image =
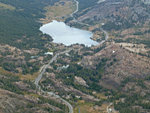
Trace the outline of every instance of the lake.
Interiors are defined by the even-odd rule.
[[[67,25],[63,22],[59,22],[55,20],[53,20],[53,21],[40,27],[40,32],[41,30],[43,34],[47,34],[51,36],[53,38],[53,42],[58,43],[62,43],[67,46],[74,44],[84,44],[85,46],[89,46],[96,45],[99,43],[90,39],[93,35],[93,33],[89,31],[77,29],[78,28],[74,28]]]

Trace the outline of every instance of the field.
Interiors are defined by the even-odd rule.
[[[74,3],[72,2],[74,1],[64,0],[60,0],[60,1],[55,3],[53,6],[49,6],[45,7],[46,13],[45,14],[46,18],[40,20],[42,20],[42,23],[47,23],[55,19],[55,20],[59,20],[64,21],[66,17],[67,17],[74,11],[76,7]]]
[[[101,106],[95,105],[92,103],[88,103],[82,100],[79,101],[75,104],[77,105],[74,109],[74,113],[108,113],[106,111],[108,104],[102,104]]]

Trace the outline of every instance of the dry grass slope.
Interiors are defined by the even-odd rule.
[[[59,20],[64,21],[66,19],[63,17],[69,16],[75,9],[75,5],[72,1],[68,0],[60,0],[60,1],[56,3],[52,6],[49,6],[45,7],[46,13],[45,14],[46,18],[40,20],[42,20],[42,23],[47,23],[53,20]]]
[[[0,10],[2,7],[2,9],[15,10],[15,7],[14,7],[10,5],[5,4],[0,2]]]

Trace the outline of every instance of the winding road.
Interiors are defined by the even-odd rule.
[[[52,96],[56,98],[61,100],[67,107],[68,105],[69,111],[69,113],[73,113],[73,108],[71,104],[67,101],[62,98],[58,95],[57,95],[53,92],[47,92],[41,89],[41,85],[40,87],[39,83],[43,76],[46,71],[46,70],[49,66],[51,64],[56,60],[59,55],[67,53],[73,49],[69,49],[67,50],[66,50],[62,52],[57,53],[56,55],[52,57],[52,58],[49,62],[49,63],[41,67],[43,68],[40,69],[40,73],[37,78],[36,78],[34,83],[38,89],[40,91],[44,93],[46,93],[50,96]],[[75,19],[73,20],[80,24],[88,26],[90,26],[90,25],[79,21],[74,18],[74,14],[78,12],[79,8],[79,2],[76,0],[74,0],[76,4],[76,10],[71,14],[69,15]],[[105,34],[105,40],[101,41],[100,44],[104,43],[109,37],[108,33],[104,30],[101,28],[101,29]]]
[[[38,77],[36,78],[34,83],[39,90],[44,93],[46,93],[50,96],[52,96],[56,98],[56,99],[60,99],[67,107],[68,105],[69,111],[69,113],[73,113],[73,108],[71,104],[62,98],[58,95],[57,95],[53,92],[47,92],[41,89],[41,85],[40,87],[39,82],[41,80],[43,76],[46,71],[46,70],[50,64],[51,64],[56,60],[59,55],[67,53],[73,49],[70,49],[66,50],[62,52],[57,53],[56,55],[52,57],[52,58],[49,62],[49,63],[41,67],[43,68],[40,70],[40,73]]]
[[[105,35],[105,40],[103,40],[98,44],[100,45],[107,41],[109,39],[109,35],[107,31],[106,31],[101,28],[101,30]]]
[[[78,12],[79,8],[79,2],[77,0],[73,0],[76,2],[76,10],[71,14],[70,15],[72,18],[73,16],[73,21],[78,23],[82,25],[84,25],[90,27],[90,25],[77,20],[74,16],[74,14]],[[104,43],[109,39],[109,35],[107,31],[106,31],[102,28],[99,29],[105,34],[105,39],[100,42],[99,45],[103,44]],[[109,107],[114,103],[110,103],[107,107],[106,111],[108,112],[106,113],[111,113],[109,109]],[[105,2],[105,0],[99,0],[98,4],[99,3]],[[101,24],[104,25],[104,23]]]
[[[61,52],[58,53],[54,56],[52,58],[49,62],[49,63],[41,67],[43,68],[40,69],[40,73],[37,78],[36,78],[34,83],[38,89],[39,90],[44,93],[46,93],[50,96],[52,96],[56,98],[61,100],[66,106],[68,106],[69,109],[69,113],[73,113],[73,108],[71,104],[62,98],[58,95],[57,95],[53,92],[47,92],[42,90],[40,85],[39,84],[40,80],[42,79],[43,75],[46,71],[46,70],[50,64],[51,64],[56,60],[59,55],[67,53],[73,49],[71,49]],[[79,2],[76,0],[74,0],[76,4],[76,10],[71,14],[69,15],[74,18],[75,21],[74,14],[78,12]]]
[[[74,18],[74,14],[78,12],[79,8],[79,2],[76,0],[73,1],[76,3],[76,10],[72,13],[69,15]]]
[[[71,14],[70,15],[73,19],[73,21],[82,25],[84,25],[90,27],[90,25],[86,23],[84,23],[80,21],[77,20],[74,16],[74,14],[78,12],[79,10],[79,2],[76,0],[73,1],[76,3],[76,10]],[[108,32],[101,28],[101,31],[104,32],[105,36],[105,40],[103,40],[98,44],[100,45],[107,41],[109,39],[109,35]],[[105,0],[101,0],[99,1],[100,3],[105,2]],[[103,24],[104,24],[104,23],[103,22]]]

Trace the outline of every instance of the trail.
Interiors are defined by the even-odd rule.
[[[40,85],[39,84],[40,79],[41,80],[43,76],[46,71],[46,70],[50,64],[51,64],[56,60],[59,55],[67,53],[73,49],[68,49],[68,50],[61,52],[58,53],[54,56],[52,58],[49,62],[49,63],[43,66],[42,67],[40,71],[40,72],[39,76],[35,79],[35,82],[34,82],[36,86],[38,89],[39,90],[44,93],[46,93],[50,96],[52,96],[56,98],[61,100],[67,107],[68,105],[69,111],[69,113],[73,113],[73,108],[71,104],[62,98],[58,95],[57,95],[53,92],[47,92],[41,89]]]

